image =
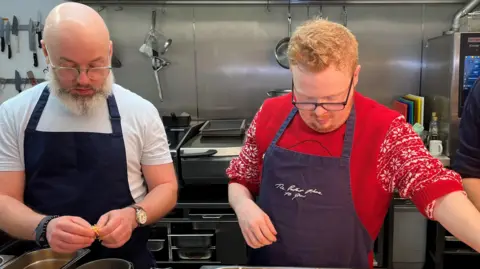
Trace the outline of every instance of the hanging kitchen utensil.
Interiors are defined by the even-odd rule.
[[[42,48],[41,42],[42,38],[43,25],[42,24],[42,15],[40,11],[38,11],[37,14],[37,21],[35,26],[35,30],[37,34],[38,38],[38,48]]]
[[[276,60],[278,64],[282,67],[286,69],[289,69],[288,53],[288,47],[290,39],[291,33],[291,1],[289,0],[288,9],[287,19],[288,23],[288,37],[285,37],[278,42],[276,46],[274,51]]]
[[[168,39],[165,43],[163,49],[161,53],[161,55],[164,55],[167,51],[170,46],[171,46],[172,40],[173,39]]]
[[[11,25],[10,21],[7,21],[5,28],[5,42],[8,48],[8,59],[10,59],[12,58],[11,41]]]
[[[32,20],[30,18],[29,25],[29,47],[32,53],[33,53],[34,67],[38,67],[38,63],[37,52],[35,34],[36,36],[36,31],[35,26]]]
[[[323,5],[320,5],[319,10],[319,14],[318,15],[319,19],[323,19]]]
[[[157,37],[156,24],[156,10],[152,10],[150,29],[145,37],[144,42],[139,49],[140,52],[145,54],[149,57],[150,57],[158,56],[158,52],[157,50],[155,54],[153,51],[154,50],[152,46],[155,46],[157,41],[156,42]]]
[[[27,78],[28,76],[31,85],[34,86],[38,84],[32,71],[28,71],[27,74]]]
[[[16,16],[13,17],[12,30],[12,35],[16,36],[16,47],[17,45],[16,52],[19,53],[20,53],[19,38],[19,28],[18,30],[19,25],[18,20]]]
[[[144,41],[139,50],[141,53],[145,54],[149,57],[157,57],[166,53],[168,49],[172,43],[172,39],[167,39],[165,35],[156,30],[156,19],[157,15],[156,10],[152,11],[151,25],[150,29],[145,38]]]
[[[21,91],[22,93],[22,79],[19,72],[16,69],[15,71],[15,77],[14,81],[16,90],[20,93]]]
[[[346,28],[347,26],[347,13],[346,6],[343,6],[343,13],[342,11],[343,17],[343,24]]]
[[[5,50],[5,39],[4,35],[5,37],[4,23],[3,18],[0,17],[0,46],[1,52],[4,52]]]
[[[159,57],[153,57],[152,60],[152,67],[154,71],[154,74],[157,86],[157,90],[159,95],[160,101],[164,102],[163,101],[163,93],[161,87],[160,81],[158,76],[158,72],[165,67],[166,67],[171,64],[170,63],[169,61],[163,58]]]

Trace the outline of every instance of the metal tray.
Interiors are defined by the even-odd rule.
[[[161,251],[164,247],[165,239],[149,239],[147,243],[147,248],[152,252],[156,252]]]
[[[236,120],[210,120],[206,122],[200,129],[200,133],[203,137],[214,136],[218,136],[222,137],[229,136],[240,136],[245,133],[246,125],[246,119],[238,119]]]
[[[68,268],[69,266],[74,264],[88,253],[89,253],[89,250],[80,250],[75,253],[70,254],[66,254],[56,253],[49,249],[42,249],[26,253],[14,259],[5,265],[4,269],[55,269]]]
[[[128,261],[122,259],[112,258],[107,258],[109,259],[105,259],[95,260],[80,266],[76,269],[132,269],[134,268],[132,263]]]

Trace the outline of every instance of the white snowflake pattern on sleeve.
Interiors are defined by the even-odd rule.
[[[452,171],[444,168],[442,163],[437,159],[432,157],[424,145],[422,140],[414,131],[411,125],[405,121],[405,117],[401,116],[392,121],[388,132],[384,141],[381,146],[377,167],[377,176],[383,187],[387,191],[391,193],[397,188],[401,197],[410,199],[419,191],[431,184],[441,181],[454,181],[461,184],[461,179],[459,175]],[[435,205],[435,201],[431,201],[425,208],[425,215],[433,220],[433,210]]]

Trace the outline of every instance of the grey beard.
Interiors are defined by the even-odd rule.
[[[55,74],[51,71],[46,74],[45,78],[49,81],[49,85],[50,93],[58,98],[66,108],[74,114],[80,116],[85,115],[89,115],[94,114],[95,111],[105,103],[107,98],[112,94],[112,88],[114,81],[114,77],[112,71],[108,76],[103,84],[99,89],[94,89],[96,93],[92,96],[82,96],[73,94],[67,89],[61,88],[61,87]]]

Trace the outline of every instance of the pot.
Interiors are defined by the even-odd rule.
[[[291,93],[291,89],[276,89],[278,90],[274,90],[267,92],[267,96],[270,97],[276,97],[285,95]]]

